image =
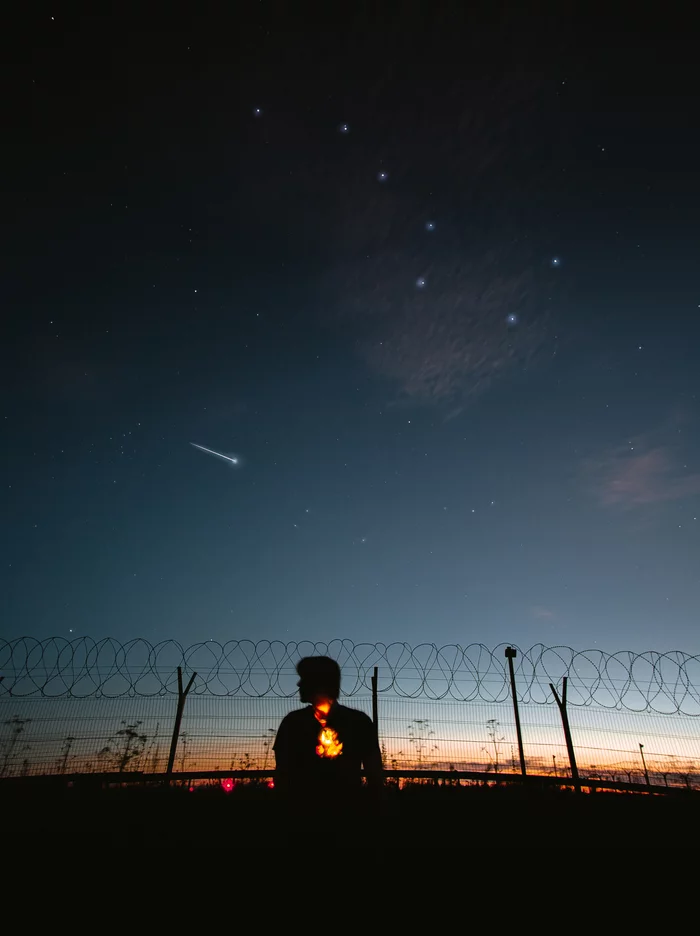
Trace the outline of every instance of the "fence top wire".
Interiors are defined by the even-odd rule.
[[[171,639],[154,644],[140,637],[123,643],[113,638],[19,638],[0,642],[0,696],[25,697],[115,698],[125,696],[163,696],[177,693],[177,666],[181,667],[185,678],[197,673],[191,692],[197,695],[291,698],[297,692],[295,666],[302,656],[324,654],[337,660],[343,672],[343,695],[351,696],[370,690],[373,670],[378,667],[378,691],[403,698],[450,699],[461,701],[506,702],[511,691],[503,644],[490,648],[480,643],[438,646],[431,643],[358,643],[345,639],[317,642],[232,640],[222,644],[213,640],[185,646]],[[516,647],[515,671],[519,699],[525,703],[553,703],[549,683],[560,685],[562,677],[569,677],[568,701],[573,705],[589,705],[633,711],[700,716],[700,656],[683,652],[575,650],[566,646],[549,647],[537,643],[528,649]]]

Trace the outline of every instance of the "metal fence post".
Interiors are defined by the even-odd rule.
[[[527,776],[519,712],[513,661],[517,654],[516,650],[510,646],[505,649],[505,655],[508,660],[512,695],[519,751],[521,774],[524,779]]]
[[[372,691],[372,719],[375,727],[378,732],[378,668],[375,665],[371,679]]]
[[[639,743],[639,747],[642,761],[643,765],[644,774],[647,786],[651,785],[646,763],[644,755],[644,745],[641,743]]]
[[[567,702],[567,677],[563,676],[562,694],[561,699],[553,683],[549,684],[554,696],[560,712],[567,748],[572,778],[575,790],[578,794],[582,792],[580,782],[568,717],[566,706]]]
[[[185,701],[196,676],[196,672],[193,673],[184,691],[182,685],[182,670],[179,665],[177,668],[178,684],[178,702],[169,756],[167,768],[166,772],[169,777],[172,773],[179,736],[182,717]]]

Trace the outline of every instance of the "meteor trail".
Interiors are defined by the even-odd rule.
[[[235,467],[239,465],[240,461],[237,456],[228,456],[217,452],[195,443],[189,443],[194,447],[202,451],[232,463]]]

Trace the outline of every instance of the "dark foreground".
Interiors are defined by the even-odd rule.
[[[475,850],[484,848],[525,850],[533,848],[641,848],[696,847],[700,821],[700,793],[690,793],[667,797],[601,792],[577,796],[570,791],[473,786],[460,788],[420,786],[388,790],[380,806],[364,803],[357,814],[345,815],[321,802],[299,821],[287,815],[272,790],[242,785],[227,794],[219,787],[189,789],[144,788],[90,789],[7,785],[0,783],[0,810],[7,853],[19,848],[56,847],[101,847],[150,848],[166,846],[220,847],[270,850],[277,845],[292,846],[303,838],[310,844],[329,839],[344,847],[370,849],[402,848]]]

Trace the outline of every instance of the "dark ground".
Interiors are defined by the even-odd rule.
[[[321,803],[294,825],[285,816],[274,793],[266,789],[238,788],[228,795],[220,789],[115,789],[95,790],[4,787],[0,783],[0,812],[6,855],[18,848],[66,847],[111,847],[148,848],[166,846],[221,847],[270,850],[276,846],[294,847],[304,837],[310,845],[329,839],[340,847],[371,849],[443,849],[516,848],[519,855],[525,848],[575,848],[695,848],[700,827],[700,793],[690,793],[667,796],[651,796],[601,792],[577,796],[568,791],[472,787],[458,789],[422,787],[388,792],[380,808],[365,806],[358,813],[344,814]]]

